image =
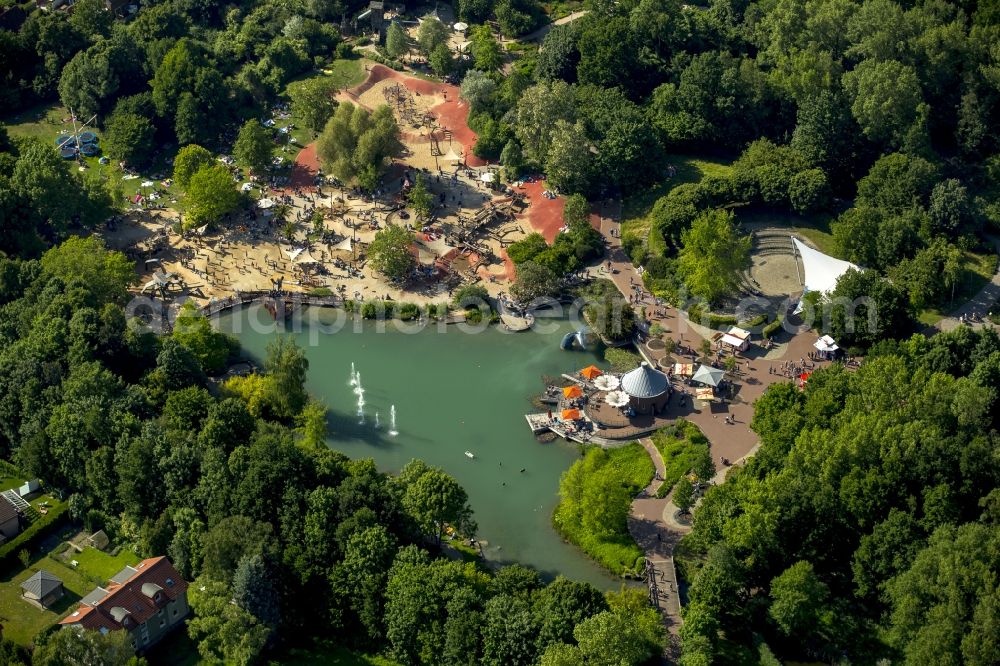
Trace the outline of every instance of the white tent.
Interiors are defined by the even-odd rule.
[[[454,148],[450,148],[447,154],[443,156],[443,160],[447,162],[454,163],[460,163],[463,161],[463,157],[455,152]]]
[[[259,200],[257,204],[258,208],[264,209],[268,209],[274,206],[275,204],[273,200],[268,198],[264,198]]]
[[[492,172],[486,171],[488,172],[483,172],[480,176],[480,181],[487,183],[493,183],[496,179],[496,174]]]
[[[353,245],[352,240],[349,236],[332,248],[335,250],[350,252],[353,250]]]
[[[856,265],[824,254],[806,245],[792,236],[792,241],[795,249],[801,258],[804,272],[804,289],[803,294],[810,292],[818,292],[825,294],[833,290],[839,278],[850,269],[859,269]],[[801,310],[801,303],[797,311]]]
[[[840,349],[833,338],[828,335],[824,335],[817,340],[814,344],[814,348],[818,350],[824,357],[830,357]]]
[[[285,252],[289,257],[290,261],[294,262],[303,251],[304,248],[297,248],[291,249],[283,248]]]

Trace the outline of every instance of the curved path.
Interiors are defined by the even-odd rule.
[[[967,302],[931,327],[930,332],[952,330],[962,324],[962,320],[974,315],[985,317],[1000,297],[1000,264],[998,264],[997,269],[990,282],[985,285],[980,291]],[[1000,255],[1000,237],[990,236],[996,250]],[[978,327],[984,324],[971,324]]]
[[[678,585],[672,552],[678,541],[690,528],[673,521],[671,526],[666,523],[668,515],[672,518],[675,508],[669,498],[658,498],[656,494],[661,485],[665,470],[664,462],[659,452],[648,437],[639,441],[653,460],[656,473],[651,483],[633,501],[628,519],[628,528],[632,537],[644,552],[647,563],[646,575],[650,590],[650,602],[662,612],[670,638],[666,656],[673,658],[679,656],[678,630],[681,624],[681,607],[678,592]]]

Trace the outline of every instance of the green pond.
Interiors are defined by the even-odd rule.
[[[458,326],[429,325],[421,330],[399,331],[399,322],[332,324],[345,316],[340,310],[307,309],[300,321],[287,326],[309,358],[308,390],[330,408],[330,446],[354,458],[369,457],[384,471],[395,472],[415,457],[451,473],[468,492],[487,558],[496,563],[516,562],[536,567],[547,579],[559,574],[575,579],[588,581],[603,589],[615,589],[621,584],[571,545],[563,542],[551,526],[550,517],[557,501],[559,476],[581,455],[576,444],[563,442],[539,443],[529,430],[523,415],[536,410],[530,400],[543,389],[543,377],[570,373],[591,363],[603,364],[595,353],[562,351],[558,342],[572,327],[568,320],[549,319],[542,322],[543,331],[509,333],[492,326],[472,333]],[[235,334],[250,355],[259,360],[275,331],[274,323],[263,309],[252,307],[220,317],[219,329]],[[364,391],[364,424],[359,421],[356,395],[350,383],[353,362]],[[390,410],[395,406],[397,435],[390,435]]]

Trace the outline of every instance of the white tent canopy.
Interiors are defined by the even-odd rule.
[[[793,245],[801,258],[804,272],[804,293],[813,292],[828,293],[834,289],[839,278],[850,269],[859,269],[856,265],[824,254],[806,245],[792,236]]]
[[[742,350],[747,346],[746,340],[734,336],[729,334],[724,334],[721,338],[721,342],[729,346]]]
[[[352,238],[348,237],[333,247],[334,250],[345,251],[349,252],[353,250]]]
[[[839,348],[834,339],[828,335],[824,335],[817,340],[814,344],[814,347],[821,352],[827,353],[836,352]]]

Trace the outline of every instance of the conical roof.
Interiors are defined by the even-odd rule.
[[[643,362],[639,367],[623,375],[621,379],[621,388],[632,397],[639,398],[651,398],[663,394],[667,389],[669,381],[666,375],[650,367],[648,363]]]

